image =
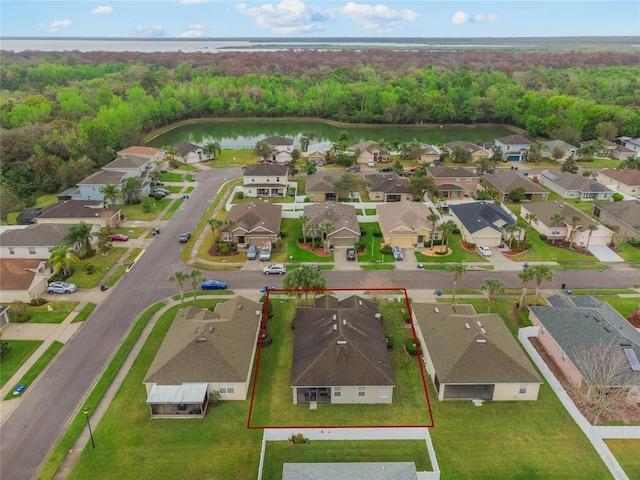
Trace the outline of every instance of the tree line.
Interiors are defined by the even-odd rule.
[[[36,196],[70,187],[113,159],[117,150],[142,143],[146,132],[185,119],[235,117],[314,117],[358,123],[414,124],[427,123],[501,123],[522,126],[532,137],[558,138],[572,143],[595,138],[614,139],[617,135],[640,136],[640,54],[534,54],[498,52],[450,52],[433,55],[422,52],[308,52],[282,52],[157,55],[73,52],[44,56],[33,53],[4,55],[0,71],[0,122],[2,170],[0,200],[32,204]]]

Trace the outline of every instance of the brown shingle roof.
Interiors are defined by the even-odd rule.
[[[281,206],[277,204],[267,203],[252,203],[234,204],[227,215],[227,219],[236,221],[236,226],[232,228],[232,231],[241,230],[251,233],[258,229],[265,230],[276,235],[279,233],[281,222]]]
[[[336,171],[325,171],[312,174],[307,176],[305,191],[308,193],[320,193],[335,192],[334,185],[337,180],[341,178],[344,172]]]
[[[470,142],[462,141],[456,141],[450,142],[444,144],[447,149],[451,151],[458,146],[473,153],[477,151],[483,151],[489,153],[486,149],[476,144]]]
[[[426,169],[429,175],[435,178],[465,178],[470,177],[475,178],[479,177],[473,172],[465,168],[459,167],[442,166],[440,167],[435,166],[431,166]]]
[[[401,178],[394,174],[383,174],[380,173],[367,175],[365,177],[370,184],[370,191],[377,192],[382,192],[387,194],[398,193],[409,193],[408,184],[407,179]]]
[[[174,145],[173,146],[180,155],[184,157],[185,156],[190,152],[194,152],[202,148],[202,147],[199,146],[189,142],[179,142]]]
[[[505,145],[529,145],[533,144],[533,141],[521,135],[517,134],[512,135],[498,138],[495,140]]]
[[[595,204],[598,208],[634,229],[640,233],[640,203],[633,201],[623,201],[619,202],[604,202]]]
[[[152,157],[158,153],[166,153],[166,150],[151,147],[143,146],[131,146],[117,152],[120,155],[140,155]]]
[[[283,165],[274,163],[264,162],[260,162],[260,163],[252,165],[247,166],[243,172],[243,176],[279,176],[283,177],[282,181],[286,183],[287,179],[287,167]]]
[[[110,209],[96,208],[103,203],[102,201],[76,200],[60,200],[44,208],[37,218],[97,218],[105,211],[111,215],[115,215],[117,210]]]
[[[274,135],[266,138],[264,140],[266,143],[272,146],[288,146],[293,145],[293,139],[286,137],[278,135]]]
[[[512,189],[520,187],[524,189],[526,194],[532,194],[547,193],[547,190],[532,181],[525,178],[514,171],[508,170],[501,170],[490,174],[486,174],[483,179],[483,183],[488,182],[499,191],[504,194],[509,193]]]
[[[411,232],[416,232],[420,229],[425,228],[430,231],[431,227],[430,222],[426,219],[431,213],[430,209],[422,203],[416,202],[399,202],[401,203],[385,204],[376,205],[379,224],[383,232],[388,234],[401,229],[405,229]]]
[[[308,205],[304,206],[304,214],[308,216],[313,223],[320,224],[325,220],[331,221],[334,225],[334,229],[329,234],[345,228],[350,230],[354,233],[360,235],[360,230],[354,206],[347,204],[332,202],[321,203]]]
[[[550,217],[557,213],[561,214],[564,219],[565,224],[570,225],[572,216],[577,216],[581,218],[577,224],[577,230],[582,231],[586,231],[589,224],[594,224],[599,225],[598,221],[588,216],[581,211],[561,201],[549,201],[545,202],[534,202],[523,204],[522,207],[537,216],[539,222],[547,226],[553,226]]]
[[[640,170],[624,170],[610,169],[606,169],[600,172],[600,173],[616,181],[628,186],[640,186]]]
[[[376,304],[355,296],[339,302],[321,297],[314,307],[298,307],[296,311],[293,359],[291,378],[291,386],[394,386],[394,374],[390,362],[381,321],[375,317],[377,310]],[[336,322],[332,321],[335,314]]]
[[[27,290],[31,285],[36,274],[32,271],[38,268],[44,260],[38,259],[10,259],[0,258],[0,291],[16,291]]]

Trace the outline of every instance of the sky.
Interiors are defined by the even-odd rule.
[[[467,1],[449,0],[431,1],[379,0],[375,1],[251,0],[238,1],[218,0],[75,0],[0,0],[0,37],[126,37],[155,38],[278,37],[493,37],[600,36],[640,36],[640,0],[603,1],[599,0],[566,1],[562,0],[537,0]]]

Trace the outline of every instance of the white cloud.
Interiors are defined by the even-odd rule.
[[[474,22],[478,23],[490,21],[497,21],[499,18],[495,15],[491,14],[487,15],[483,14],[478,14],[474,16]]]
[[[56,21],[53,21],[50,25],[51,27],[56,29],[60,27],[66,27],[71,26],[72,22],[69,20],[60,20]]]
[[[203,30],[194,29],[192,30],[188,30],[183,32],[178,35],[178,37],[183,38],[198,38],[203,36]]]
[[[462,11],[459,11],[455,12],[451,20],[452,24],[464,24],[469,22],[470,18],[470,16],[466,13]]]
[[[208,28],[208,25],[206,24],[191,24],[193,25],[189,25],[188,29],[191,30],[204,30]]]
[[[240,14],[251,17],[255,20],[257,26],[261,28],[271,29],[272,32],[278,34],[285,34],[304,33],[323,29],[322,22],[332,18],[332,14],[328,11],[323,11],[319,8],[315,7],[309,7],[299,0],[283,0],[277,4],[265,4],[255,7],[249,7],[244,3],[240,3],[235,7]]]
[[[361,25],[365,28],[369,28],[382,29],[383,32],[388,33],[390,27],[402,21],[413,21],[419,18],[420,14],[409,9],[404,9],[396,10],[380,4],[374,5],[361,4],[353,2],[348,2],[345,6],[339,9],[340,12],[351,18],[351,20]]]
[[[159,25],[143,25],[137,27],[134,33],[135,36],[144,37],[160,37],[165,36],[165,32],[163,27]]]
[[[93,14],[106,14],[113,13],[113,8],[110,6],[99,6],[90,12]]]
[[[180,0],[180,3],[184,5],[191,5],[195,4],[208,3],[209,0]]]

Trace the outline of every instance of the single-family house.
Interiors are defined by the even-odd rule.
[[[75,224],[44,224],[33,224],[21,229],[12,229],[0,233],[0,257],[5,258],[10,258],[49,259],[51,255],[51,250],[60,244],[71,228]]]
[[[630,157],[636,157],[636,152],[629,148],[625,147],[621,145],[617,145],[609,150],[609,157],[621,160],[625,160]]]
[[[456,141],[452,142],[444,143],[444,148],[446,153],[451,154],[456,146],[457,147],[463,148],[471,153],[471,158],[472,162],[475,162],[481,158],[489,158],[493,155],[490,151],[479,145],[470,142],[462,141]]]
[[[606,169],[598,172],[597,174],[596,181],[610,189],[635,198],[640,196],[640,170],[633,169],[629,170]]]
[[[580,147],[585,147],[590,145],[594,145],[596,149],[595,154],[596,156],[600,156],[611,157],[614,151],[618,145],[616,143],[606,140],[602,141],[598,140],[580,141]]]
[[[116,185],[121,192],[121,190],[127,175],[124,171],[108,171],[102,170],[93,174],[81,181],[77,185],[78,189],[77,192],[71,194],[71,199],[78,201],[92,200],[97,201],[104,201],[104,196],[101,190],[103,186],[109,184]]]
[[[479,400],[510,401],[537,400],[539,389],[542,382],[535,369],[514,337],[498,314],[477,314],[472,305],[446,304],[419,304],[412,304],[413,314],[419,326],[417,334],[429,375],[438,394],[438,400]]]
[[[449,199],[453,199],[465,197],[475,197],[477,193],[477,188],[479,180],[479,176],[472,171],[468,169],[460,167],[440,166],[431,166],[426,169],[427,175],[433,178],[436,186],[443,197]]]
[[[125,178],[136,177],[140,177],[140,190],[148,194],[148,187],[151,180],[148,175],[156,166],[152,160],[148,156],[132,155],[122,155],[106,165],[102,167],[102,171],[115,173],[122,172],[125,174]]]
[[[392,202],[411,201],[411,195],[408,188],[408,183],[407,179],[398,177],[395,173],[375,173],[377,174],[364,175],[369,184],[369,196],[371,201]]]
[[[420,157],[418,160],[419,163],[429,162],[433,162],[439,160],[442,152],[437,146],[423,143],[419,143],[420,153]]]
[[[352,146],[351,149],[357,156],[357,164],[365,164],[365,165],[371,161],[378,163],[379,162],[385,163],[391,160],[390,152],[382,148],[374,141],[364,141]]]
[[[266,241],[276,241],[280,236],[281,214],[281,205],[270,203],[252,203],[233,204],[227,216],[227,220],[232,220],[236,222],[234,226],[223,229],[221,236],[223,241],[232,241],[241,247],[250,244],[259,245]]]
[[[334,186],[336,181],[341,178],[344,173],[343,171],[321,171],[307,176],[305,190],[306,196],[313,202],[337,201],[337,193]]]
[[[640,137],[635,139],[630,137],[625,136],[621,136],[616,138],[616,143],[631,150],[635,152],[636,157],[640,157]]]
[[[375,303],[355,295],[339,301],[336,297],[325,295],[316,299],[313,307],[296,307],[291,382],[293,404],[309,403],[376,404],[392,404],[395,381],[382,324],[376,316],[378,310]]]
[[[243,173],[243,191],[245,197],[285,197],[287,190],[287,167],[280,164],[265,162],[261,162],[257,164],[247,166]]]
[[[628,403],[633,406],[640,403],[640,362],[640,333],[629,322],[607,303],[589,295],[569,296],[557,294],[546,298],[550,306],[529,306],[529,319],[533,325],[538,327],[537,339],[549,354],[544,358],[552,359],[571,383],[580,385],[583,381],[585,369],[591,367],[580,361],[580,356],[602,344],[625,356],[628,363],[628,373],[633,380],[632,385],[612,385],[615,387],[628,389]]]
[[[328,158],[329,154],[333,147],[333,142],[328,141],[310,144],[309,144],[306,151],[301,154],[302,157],[307,159],[308,162],[314,165],[321,161],[326,162]]]
[[[563,162],[569,159],[574,159],[578,149],[577,147],[562,140],[551,140],[545,142],[542,151],[543,156],[554,159],[557,161]]]
[[[343,247],[352,247],[360,240],[360,229],[354,206],[350,204],[331,202],[320,203],[305,205],[304,210],[304,215],[308,216],[312,224],[321,225],[326,221],[332,223],[332,228],[328,231],[321,231],[320,234],[326,246]]]
[[[48,284],[48,280],[52,274],[51,270],[47,265],[48,261],[45,259],[31,258],[7,258],[0,256],[0,303],[10,303],[17,300],[25,302],[29,302],[33,299],[45,293]]]
[[[187,164],[199,163],[206,159],[202,147],[188,142],[181,141],[173,145],[173,146],[178,153],[180,157],[177,161],[182,161],[182,163]]]
[[[630,238],[634,238],[640,241],[640,202],[634,201],[622,201],[620,202],[603,202],[594,204],[594,215],[599,221],[615,230],[616,237],[624,241]]]
[[[525,193],[525,201],[545,201],[549,194],[547,190],[516,171],[512,170],[497,170],[493,173],[485,174],[481,181],[483,188],[493,188],[500,193],[502,201],[506,201],[510,192],[517,188],[523,188]]]
[[[564,172],[544,170],[538,177],[539,182],[559,195],[564,198],[587,200],[608,200],[613,195],[613,191],[597,182],[581,175],[568,172]]]
[[[520,216],[525,219],[534,214],[536,219],[530,223],[535,230],[551,239],[561,239],[567,241],[571,239],[574,244],[582,247],[600,245],[609,245],[613,234],[611,230],[572,206],[560,201],[551,202],[534,202],[521,205]],[[554,223],[551,217],[558,213],[564,220]],[[573,216],[580,218],[574,229],[572,220]],[[597,225],[597,229],[593,231],[588,230],[588,225]]]
[[[273,150],[272,158],[271,160],[278,163],[290,162],[292,158],[291,154],[293,149],[293,139],[279,135],[275,135],[263,139]]]
[[[40,224],[48,223],[53,224],[78,224],[83,221],[88,224],[103,226],[109,225],[113,226],[118,224],[120,220],[120,209],[105,208],[108,206],[101,200],[65,200],[55,202],[43,208],[39,215],[34,220],[35,223]]]
[[[385,244],[391,246],[406,247],[421,246],[425,243],[431,241],[432,230],[433,226],[427,218],[432,212],[424,203],[416,202],[402,202],[399,204],[382,204],[376,205],[378,220]],[[438,239],[437,223],[434,240]]]
[[[534,142],[528,138],[518,134],[511,135],[495,139],[494,144],[496,148],[500,148],[502,152],[503,161],[526,161],[528,151]]]
[[[222,303],[218,303],[213,311],[190,306],[177,315],[170,327],[147,373],[144,382],[152,418],[202,418],[206,411],[209,392],[218,391],[222,400],[246,400],[261,326],[262,304],[240,296],[236,296]]]
[[[496,247],[502,244],[504,229],[507,225],[515,224],[515,219],[501,206],[491,202],[470,202],[457,205],[452,205],[449,207],[454,221],[460,230],[463,241],[467,243]]]
[[[145,146],[131,146],[117,152],[119,156],[124,156],[133,155],[143,157],[147,157],[153,162],[157,165],[163,163],[166,159],[166,150]]]

